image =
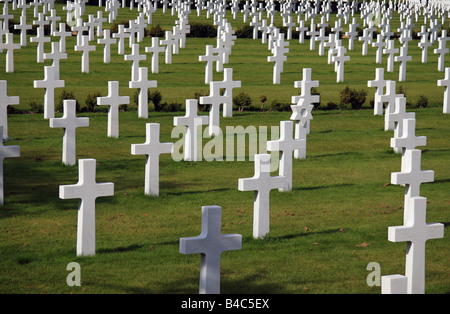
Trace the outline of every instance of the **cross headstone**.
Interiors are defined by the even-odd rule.
[[[209,120],[208,116],[198,116],[198,101],[195,99],[186,99],[186,115],[182,117],[174,117],[174,126],[186,126],[186,131],[184,135],[184,161],[201,161],[201,156],[199,159],[198,148],[198,136],[199,132],[198,128],[203,125],[207,125]]]
[[[296,31],[300,32],[299,33],[299,43],[303,44],[304,43],[305,33],[308,29],[305,25],[305,21],[301,20],[298,27],[296,27]]]
[[[390,142],[390,146],[395,149],[402,149],[402,156],[406,152],[404,151],[414,149],[419,146],[426,146],[426,136],[416,136],[415,133],[416,126],[416,122],[415,118],[404,119],[403,124],[403,128],[401,136],[391,138]]]
[[[76,164],[76,128],[81,127],[89,127],[89,118],[85,117],[76,117],[76,100],[64,100],[63,103],[64,109],[64,113],[63,117],[59,118],[51,118],[49,121],[49,126],[52,128],[63,128],[64,130],[63,140],[62,161],[65,165],[72,166]]]
[[[445,68],[445,75],[444,79],[441,79],[437,81],[437,86],[440,86],[445,87],[443,98],[443,113],[450,113],[450,89],[449,91],[450,83],[450,67],[446,67],[448,68]]]
[[[397,97],[395,101],[395,109],[393,113],[386,112],[386,118],[388,123],[394,130],[394,138],[398,138],[402,136],[403,126],[404,119],[415,119],[415,112],[406,112],[406,97]],[[394,151],[398,153],[402,153],[402,148],[394,148]]]
[[[289,42],[285,42],[284,39],[284,34],[280,32],[279,37],[273,49],[273,56],[268,56],[267,58],[268,62],[274,62],[273,71],[273,84],[280,84],[281,82],[280,76],[283,71],[283,65],[287,58],[284,54],[289,52],[288,48],[285,47],[289,45]]]
[[[433,182],[434,180],[434,171],[430,170],[421,170],[421,150],[415,149],[406,149],[402,157],[402,166],[401,172],[395,172],[391,173],[391,183],[398,185],[405,185],[405,197],[410,198],[420,196],[420,186],[422,183]]]
[[[388,54],[387,63],[387,72],[394,72],[394,60],[395,56],[394,55],[399,52],[399,48],[395,48],[395,41],[393,40],[389,40],[387,43],[387,48],[383,49],[383,53],[386,54]]]
[[[407,280],[407,293],[412,294],[425,294],[425,241],[432,239],[444,238],[444,225],[440,223],[436,223],[426,224],[426,211],[427,199],[424,197],[412,197],[408,202],[410,208],[405,208],[406,213],[405,222],[403,226],[388,227],[388,240],[392,242],[407,242],[405,273]]]
[[[64,85],[64,80],[56,79],[55,76],[55,69],[51,66],[44,66],[44,79],[39,81],[40,80],[34,80],[34,88],[45,88],[44,103],[44,119],[54,118],[54,113],[55,109],[54,104],[55,99],[54,92],[54,88],[63,88],[65,84]]]
[[[22,45],[18,44],[15,44],[13,38],[13,34],[11,33],[7,33],[6,36],[6,42],[2,44],[0,40],[0,51],[5,50],[6,50],[6,63],[5,61],[6,68],[6,72],[9,73],[13,73],[14,71],[14,50],[20,49]]]
[[[95,51],[96,47],[95,45],[89,45],[89,39],[87,35],[82,35],[81,44],[82,45],[75,45],[74,48],[75,51],[81,51],[82,53],[81,72],[84,73],[89,73],[89,52],[91,51]]]
[[[210,94],[207,96],[203,96],[199,98],[200,104],[210,104],[211,106],[209,113],[209,120],[208,133],[210,136],[215,135],[220,135],[220,106],[224,100],[224,96],[221,95],[220,90],[221,83],[212,81],[210,84]]]
[[[171,31],[165,31],[165,39],[161,40],[160,39],[160,44],[166,46],[165,49],[165,63],[168,64],[172,64],[172,59],[173,45],[177,44],[175,39]]]
[[[0,206],[4,205],[4,175],[3,166],[4,160],[5,158],[18,157],[20,156],[20,147],[15,145],[5,146],[3,144],[3,140],[0,140]],[[3,125],[0,125],[0,139],[4,137],[3,132]]]
[[[129,96],[119,96],[119,81],[108,81],[108,96],[104,97],[97,97],[97,105],[105,105],[109,106],[108,119],[108,128],[107,133],[108,137],[117,138],[119,137],[119,106],[122,104],[129,104],[130,101]]]
[[[66,31],[66,23],[59,23],[59,31],[55,31],[53,34],[53,36],[57,36],[61,38],[60,39],[59,43],[60,47],[59,48],[60,52],[66,52],[66,37],[70,37],[72,36],[72,32]]]
[[[96,183],[96,159],[79,159],[79,180],[77,184],[71,185],[63,185],[59,186],[59,197],[62,199],[80,199],[78,209],[77,243],[77,256],[86,256],[95,255],[95,218],[96,198],[100,197],[113,196],[114,194],[114,184],[109,182],[107,183]]]
[[[222,210],[220,206],[202,206],[202,230],[200,235],[196,237],[184,238],[180,238],[180,253],[187,254],[201,254],[200,278],[199,289],[199,294],[220,294],[220,267],[221,253],[225,251],[238,250],[242,249],[242,236],[239,234],[221,234],[221,218]]]
[[[165,52],[165,48],[161,46],[159,46],[159,37],[152,37],[152,46],[150,47],[145,47],[145,52],[148,53],[152,53],[151,62],[151,69],[152,73],[156,74],[159,73],[159,53]]]
[[[362,55],[365,56],[367,55],[368,51],[368,45],[371,39],[371,38],[369,35],[369,31],[366,27],[363,31],[363,36],[360,36],[358,40],[363,42],[362,47]]]
[[[219,81],[221,90],[222,89],[224,89],[223,98],[223,117],[232,117],[232,107],[233,89],[236,88],[240,88],[241,86],[241,81],[234,81],[233,78],[233,68],[225,68],[224,71],[224,77],[223,81]]]
[[[386,82],[386,93],[380,96],[379,98],[382,103],[387,103],[386,112],[387,113],[393,113],[395,109],[395,101],[397,97],[402,97],[405,95],[401,94],[396,94],[396,82],[394,81],[389,80],[387,81]],[[385,130],[393,130],[393,125],[389,124],[389,120],[385,119]]]
[[[346,48],[340,45],[337,49],[337,55],[333,57],[333,61],[336,63],[337,67],[337,82],[343,82],[344,80],[344,63],[350,60],[350,56],[345,56]]]
[[[201,56],[199,56],[199,61],[204,62],[206,62],[205,69],[205,84],[208,84],[213,81],[213,66],[214,62],[219,62],[219,56],[216,54],[214,54],[214,47],[211,45],[206,45],[206,54]]]
[[[3,127],[2,132],[2,137],[0,137],[0,140],[9,140],[8,133],[8,124],[7,107],[10,105],[17,105],[20,103],[19,100],[19,96],[8,96],[7,93],[7,81],[5,80],[0,80],[0,125]]]
[[[282,188],[285,186],[285,177],[281,176],[270,176],[271,154],[255,154],[254,157],[255,172],[253,178],[242,178],[238,180],[238,191],[254,191],[255,196],[254,199],[253,236],[255,238],[262,238],[269,233],[270,209],[270,190]]]
[[[293,183],[292,184],[293,160],[293,152],[296,150],[306,150],[306,139],[293,139],[293,121],[280,121],[280,138],[277,140],[267,141],[267,149],[270,151],[280,151],[279,171],[279,175],[285,177],[285,186],[279,189],[279,191],[291,191]]]
[[[408,49],[406,46],[402,46],[400,49],[400,55],[395,57],[394,59],[396,62],[400,62],[399,71],[399,81],[405,81],[406,79],[406,62],[411,61],[412,59],[412,57],[407,55],[408,51]]]
[[[373,80],[369,80],[367,84],[368,87],[375,87],[374,106],[374,115],[383,115],[383,103],[380,99],[380,98],[384,93],[384,89],[386,86],[386,82],[387,82],[384,78],[384,68],[376,68],[376,72],[375,79]]]
[[[131,81],[136,81],[138,80],[139,72],[139,62],[142,61],[146,60],[147,55],[143,54],[139,54],[139,44],[133,44],[131,48],[132,48],[132,50],[131,54],[127,55],[124,56],[124,60],[128,61],[132,61],[131,74]]]
[[[153,80],[149,81],[148,78],[148,67],[140,67],[139,70],[138,80],[129,82],[129,88],[139,88],[138,105],[138,118],[148,118],[148,89],[157,87],[157,81]]]
[[[14,24],[14,29],[19,29],[20,31],[20,45],[22,46],[26,46],[27,44],[27,30],[32,29],[32,26],[27,24],[26,23],[26,16],[23,16],[23,14],[20,18],[20,23],[15,25]]]
[[[148,195],[159,196],[159,169],[160,165],[159,163],[160,155],[166,153],[171,153],[173,149],[173,143],[160,143],[160,123],[146,123],[146,142],[142,144],[131,144],[131,155],[146,155],[145,178],[145,194]]]
[[[52,65],[55,79],[58,80],[60,79],[60,60],[67,59],[67,53],[61,52],[59,43],[55,42],[51,42],[52,48],[51,53],[44,53],[44,60],[48,60],[48,59],[52,60]]]
[[[130,38],[130,33],[126,32],[123,24],[119,24],[121,25],[118,25],[118,32],[112,34],[112,37],[118,39],[118,54],[123,55],[124,53],[125,42],[125,38]]]
[[[438,71],[443,72],[444,70],[445,64],[444,60],[445,54],[446,54],[450,51],[448,50],[450,49],[446,48],[446,40],[441,37],[438,39],[439,45],[437,49],[434,49],[434,53],[439,55],[438,58]]]
[[[110,31],[109,29],[105,29],[103,32],[103,36],[105,37],[97,39],[97,43],[100,44],[104,44],[104,56],[103,60],[105,64],[106,64],[110,63],[111,51],[111,44],[114,44],[118,41],[115,39],[110,37]]]
[[[382,56],[383,48],[387,47],[386,46],[385,40],[384,42],[381,34],[378,34],[377,37],[377,41],[372,43],[372,47],[376,48],[376,62],[377,64],[381,64],[382,62]]]

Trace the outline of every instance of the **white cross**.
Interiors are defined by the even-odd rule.
[[[406,185],[405,190],[405,197],[411,198],[412,197],[420,196],[420,184],[428,182],[434,182],[434,171],[430,170],[421,170],[421,150],[415,149],[406,149],[402,157],[401,172],[395,172],[391,173],[391,183],[398,185]]]
[[[39,29],[40,29],[44,30],[44,26],[50,24],[50,22],[45,20],[44,15],[44,13],[38,13],[38,20],[33,21],[33,25],[37,25]]]
[[[408,208],[405,208],[405,222],[403,226],[388,227],[388,240],[392,242],[407,242],[405,273],[407,279],[407,293],[412,294],[421,294],[425,293],[425,242],[430,239],[444,238],[444,225],[440,223],[436,223],[426,224],[426,207],[427,199],[423,197],[412,197],[408,202]]]
[[[63,185],[59,186],[59,197],[62,199],[80,199],[78,210],[77,244],[77,256],[84,256],[95,255],[95,207],[96,197],[114,196],[114,184],[109,182],[107,183],[96,183],[96,159],[79,159],[79,180],[77,184],[71,185]]]
[[[294,139],[304,141],[300,149],[294,149],[294,158],[299,159],[306,159],[306,137],[309,132],[310,120],[313,119],[311,112],[314,106],[308,103],[304,99],[300,98],[296,105],[292,105],[290,106],[293,112],[290,119],[295,121]]]
[[[310,36],[310,50],[315,50],[315,38],[318,34],[319,36],[319,31],[316,31],[316,25],[311,20],[310,31],[307,31],[306,34]]]
[[[157,37],[153,37],[151,38],[152,42],[152,47],[145,47],[145,52],[148,53],[152,53],[151,62],[151,67],[152,73],[156,74],[159,73],[159,53],[165,52],[165,48],[161,46],[159,46],[159,38]]]
[[[273,140],[267,142],[267,149],[270,151],[277,151],[281,152],[279,164],[279,175],[285,177],[285,186],[279,189],[279,191],[291,191],[293,183],[292,182],[292,172],[293,164],[292,166],[293,159],[292,155],[295,150],[306,150],[306,139],[293,139],[293,121],[280,121],[280,136],[279,140]]]
[[[105,37],[97,39],[97,43],[100,44],[104,44],[104,57],[103,59],[105,64],[111,63],[110,62],[111,43],[112,44],[114,44],[118,41],[115,39],[110,37],[110,31],[109,29],[105,29],[103,32],[103,36]]]
[[[369,35],[369,29],[365,28],[363,31],[363,36],[359,37],[359,41],[361,41],[363,42],[362,47],[362,54],[363,56],[367,55],[368,49],[368,45],[371,40],[370,36]]]
[[[305,21],[301,20],[298,27],[296,27],[296,31],[300,32],[299,33],[299,43],[303,44],[304,42],[304,37],[305,33],[308,29],[305,25]]]
[[[437,81],[437,86],[440,86],[445,87],[443,99],[443,113],[450,113],[450,89],[449,91],[450,83],[450,67],[446,67],[448,68],[445,68],[445,75],[444,79],[441,79]]]
[[[64,128],[63,143],[62,158],[62,162],[66,165],[72,166],[76,164],[76,128],[81,127],[89,127],[89,118],[85,117],[79,118],[76,115],[76,100],[64,100],[63,103],[64,109],[64,113],[63,117],[59,118],[51,118],[49,121],[49,127],[54,128]]]
[[[353,50],[354,48],[354,41],[358,34],[357,29],[357,27],[360,25],[356,23],[356,18],[353,18],[352,22],[349,26],[349,31],[344,34],[349,37],[348,44],[348,48],[349,50]]]
[[[184,161],[201,161],[201,155],[199,159],[198,150],[198,128],[203,125],[207,125],[209,120],[208,116],[198,116],[198,101],[195,99],[186,99],[186,112],[185,116],[181,117],[174,117],[174,126],[186,126],[186,132],[184,136]]]
[[[56,30],[57,21],[60,21],[61,19],[62,18],[56,15],[56,11],[55,9],[51,9],[51,14],[48,16],[44,18],[48,21],[49,21],[50,25],[50,34],[53,34]]]
[[[8,127],[7,110],[7,106],[12,105],[17,105],[20,103],[19,100],[19,96],[8,96],[7,93],[7,81],[5,80],[0,80],[0,125],[3,126],[2,133],[2,137],[0,137],[0,139],[7,140],[9,139],[8,134]]]
[[[319,41],[319,56],[323,56],[324,55],[325,43],[328,39],[328,36],[325,36],[325,29],[321,28],[319,32],[319,36],[317,36],[316,40]]]
[[[337,82],[343,82],[344,80],[344,62],[348,61],[350,60],[350,56],[345,56],[346,48],[342,46],[341,46],[337,48],[337,55],[333,57],[333,61],[336,63],[337,67]]]
[[[19,157],[20,155],[20,147],[15,145],[5,146],[3,144],[3,140],[0,140],[0,206],[4,205],[4,179],[3,162],[5,158],[15,157]],[[0,139],[4,138],[3,131],[3,125],[0,125]]]
[[[139,66],[139,62],[145,60],[147,56],[144,54],[139,54],[139,44],[133,44],[131,48],[132,48],[132,51],[130,55],[126,55],[124,56],[124,60],[128,61],[132,61],[131,78],[132,81],[136,81],[138,80],[139,72],[138,74]]]
[[[26,24],[26,16],[23,16],[23,14],[20,18],[20,22],[21,23],[14,25],[14,29],[19,29],[20,31],[20,45],[22,46],[26,46],[27,44],[27,30],[31,29],[33,27],[30,25]]]
[[[75,51],[81,51],[82,53],[81,72],[84,73],[89,73],[89,52],[91,51],[95,51],[96,47],[95,45],[89,45],[89,39],[87,35],[83,35],[82,38],[82,44],[80,45],[75,45],[74,48]]]
[[[96,34],[99,38],[102,34],[103,30],[102,25],[104,24],[102,23],[107,21],[107,19],[102,17],[102,11],[97,11],[97,16],[94,20],[96,23]]]
[[[225,89],[223,95],[224,99],[223,100],[223,117],[231,117],[232,115],[232,105],[233,88],[240,88],[241,86],[241,81],[234,81],[233,78],[233,69],[231,68],[225,68],[224,71],[224,79],[223,81],[219,81],[220,85],[220,89],[221,88]]]
[[[42,63],[44,62],[43,58],[44,52],[44,46],[45,42],[50,42],[51,40],[51,38],[44,35],[44,29],[42,28],[37,28],[37,33],[36,37],[32,37],[30,38],[30,42],[36,42],[37,44],[37,61],[38,63]]]
[[[160,123],[146,123],[146,142],[142,144],[131,144],[131,155],[146,155],[145,178],[145,194],[157,196],[159,195],[159,164],[160,154],[171,153],[173,149],[173,143],[160,143]]]
[[[166,46],[165,49],[165,63],[168,64],[172,64],[172,53],[173,49],[172,46],[176,44],[176,42],[174,36],[173,36],[171,31],[165,31],[165,38],[164,40],[160,40],[160,44]]]
[[[118,39],[118,54],[124,55],[125,39],[125,38],[129,38],[131,36],[130,33],[126,32],[125,31],[124,26],[125,25],[121,24],[119,25],[118,26],[118,32],[112,34],[112,37]]]
[[[64,80],[60,80],[55,78],[55,69],[51,66],[44,66],[44,79],[39,81],[40,80],[34,80],[34,88],[45,88],[44,103],[44,119],[54,118],[54,88],[63,88],[65,84],[64,85]]]
[[[9,73],[13,73],[14,71],[14,50],[22,48],[20,44],[15,44],[13,38],[13,34],[11,33],[7,33],[6,36],[6,41],[7,42],[3,43],[0,42],[0,51],[5,50],[6,50],[6,72]]]
[[[423,36],[418,44],[418,48],[419,47],[422,49],[421,60],[422,63],[427,63],[428,49],[428,47],[432,45],[430,41],[428,41],[426,36]]]
[[[438,39],[439,45],[440,46],[436,49],[434,49],[434,53],[437,54],[439,54],[438,59],[438,71],[442,72],[443,71],[444,71],[445,62],[444,61],[445,53],[446,55],[449,51],[448,47],[447,49],[446,46],[446,40],[441,37]]]
[[[288,48],[284,48],[290,43],[284,41],[284,34],[280,33],[280,36],[275,45],[274,50],[274,55],[272,56],[268,56],[267,58],[268,62],[274,62],[273,73],[273,84],[280,84],[280,76],[283,71],[283,64],[287,59],[287,58],[284,54],[290,51],[289,50]]]
[[[389,40],[387,43],[387,48],[383,49],[383,53],[386,54],[388,54],[387,63],[387,72],[394,72],[394,55],[399,52],[399,48],[395,48],[395,41],[393,40]]]
[[[375,80],[369,80],[367,84],[368,87],[374,87],[376,88],[375,92],[374,101],[374,115],[383,115],[383,103],[380,99],[380,98],[383,94],[384,89],[386,86],[386,82],[387,82],[384,78],[384,68],[376,68],[376,71]]]
[[[60,44],[60,52],[66,52],[66,37],[70,37],[72,36],[72,32],[66,31],[66,23],[59,23],[59,31],[55,31],[52,36],[56,36],[60,37],[59,46]]]
[[[381,34],[378,34],[377,37],[377,41],[372,43],[372,47],[375,47],[376,49],[376,62],[377,64],[381,64],[382,62],[382,52],[386,45],[385,40],[384,42]]]
[[[119,106],[122,104],[129,104],[130,100],[129,101],[129,96],[119,96],[119,81],[108,81],[108,96],[104,97],[97,97],[97,105],[109,105],[108,120],[108,129],[107,133],[108,137],[117,138],[119,137]]]
[[[400,49],[400,55],[395,57],[394,59],[396,62],[400,62],[399,73],[399,81],[405,81],[406,79],[406,62],[412,60],[412,57],[407,55],[408,51],[408,48],[404,46],[403,45]]]
[[[207,96],[203,96],[199,99],[200,104],[211,104],[209,115],[209,123],[208,132],[210,136],[215,135],[220,135],[220,106],[223,102],[225,97],[221,95],[220,90],[220,82],[216,82],[212,81],[210,84],[210,94]]]
[[[389,124],[394,130],[394,138],[399,138],[402,136],[403,126],[404,119],[415,119],[415,112],[406,112],[406,97],[397,97],[395,101],[395,109],[393,113],[386,112],[386,118]],[[402,149],[394,147],[394,151],[398,153],[402,153]]]
[[[202,206],[202,230],[200,235],[196,237],[184,238],[180,238],[180,253],[185,254],[201,254],[200,278],[199,289],[199,294],[220,294],[220,265],[221,253],[225,251],[238,250],[242,249],[242,235],[238,234],[221,234],[221,218],[222,210],[220,206]]]
[[[139,70],[138,81],[129,81],[129,88],[139,88],[138,105],[138,118],[148,118],[148,89],[157,87],[157,81],[153,80],[149,81],[148,78],[148,67],[140,67]]]
[[[60,71],[60,60],[67,59],[67,53],[60,52],[60,48],[59,43],[55,42],[51,42],[52,48],[52,49],[51,53],[44,53],[44,60],[48,59],[52,60],[52,66],[54,69],[54,78],[59,81]]]
[[[201,56],[199,56],[199,61],[204,62],[206,62],[205,69],[205,84],[209,84],[213,79],[213,63],[215,62],[219,62],[219,55],[215,54],[214,53],[214,49],[212,45],[206,45],[206,54]]]
[[[394,81],[389,80],[387,81],[386,82],[386,93],[380,96],[379,95],[379,100],[383,103],[387,102],[388,104],[386,108],[386,112],[389,113],[393,113],[395,109],[395,99],[398,97],[403,97],[403,94],[396,94],[396,82]],[[385,119],[385,130],[393,130],[392,125],[389,124],[387,119]]]
[[[267,37],[268,29],[267,20],[263,19],[261,24],[258,28],[259,31],[260,29],[262,36],[262,43],[265,44],[267,43]]]
[[[321,100],[319,95],[312,95],[311,91],[313,87],[319,87],[319,81],[317,80],[311,81],[311,75],[312,71],[311,68],[304,68],[302,72],[302,81],[294,81],[294,88],[301,88],[301,94],[298,96],[292,96],[291,101],[299,107],[292,107],[294,112],[289,119],[297,121],[296,126],[296,134],[298,132],[297,128],[301,126],[306,128],[307,133],[309,133],[310,126],[309,125],[309,120],[313,119],[311,113],[313,106],[310,105],[313,103],[317,103]],[[296,135],[296,139],[300,138]],[[300,99],[302,101],[300,104]]]
[[[405,151],[414,149],[419,146],[426,146],[426,136],[416,136],[415,133],[416,119],[404,119],[403,122],[403,128],[401,136],[397,137],[391,138],[390,142],[390,146],[393,148],[402,149],[402,155],[404,155]]]
[[[81,18],[77,18],[76,21],[76,26],[72,26],[71,28],[72,32],[77,32],[77,45],[82,45],[82,42],[83,32],[88,30],[88,27],[84,26],[83,23],[83,19]]]
[[[270,176],[270,170],[271,158],[270,154],[255,154],[254,157],[255,172],[253,178],[242,178],[238,180],[238,191],[254,191],[255,196],[254,199],[253,235],[254,238],[261,238],[268,234],[269,230],[270,212],[270,190],[282,188],[285,186],[285,177],[281,176]]]

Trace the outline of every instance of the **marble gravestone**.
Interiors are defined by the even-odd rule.
[[[63,88],[65,85],[64,80],[56,79],[55,68],[52,66],[44,66],[44,80],[34,80],[34,88],[45,88],[44,101],[44,119],[49,119],[55,117],[55,97],[54,92],[55,88]]]
[[[269,233],[270,209],[270,191],[273,189],[278,189],[286,187],[285,177],[281,176],[271,176],[270,172],[271,158],[271,154],[255,154],[254,158],[255,172],[253,177],[249,178],[242,178],[238,180],[238,191],[254,191],[255,196],[254,201],[253,228],[253,238],[262,238]]]
[[[198,128],[203,125],[207,125],[209,120],[209,116],[198,116],[198,101],[195,99],[187,99],[186,102],[186,115],[182,117],[174,117],[174,126],[186,126],[186,131],[184,135],[184,161],[201,161],[201,156],[199,159],[198,150],[198,136],[199,132]]]
[[[139,67],[138,72],[138,79],[135,81],[129,81],[129,88],[139,88],[138,103],[138,118],[148,118],[148,89],[157,87],[157,80],[148,80],[148,67]]]
[[[107,183],[96,183],[96,159],[79,159],[79,180],[77,184],[71,185],[63,185],[59,186],[59,197],[62,199],[80,199],[78,209],[77,245],[77,256],[86,256],[95,255],[95,202],[98,197],[114,196],[114,184],[109,182]]]
[[[119,137],[119,106],[122,104],[129,104],[130,100],[129,101],[129,96],[119,96],[119,81],[108,81],[108,95],[105,97],[97,97],[97,105],[109,105],[108,120],[108,126],[107,133],[108,137],[117,138]]]
[[[3,139],[3,141],[9,140],[8,133],[8,128],[7,107],[10,105],[18,105],[20,102],[19,96],[8,96],[7,91],[7,81],[5,80],[0,80],[0,124],[2,127],[2,137],[0,137],[0,140]]]
[[[293,139],[293,131],[294,127],[293,125],[293,121],[280,121],[280,138],[277,140],[272,140],[267,142],[267,149],[270,151],[280,151],[279,171],[279,175],[286,178],[285,182],[285,186],[279,189],[279,191],[291,191],[293,183],[292,184],[293,160],[293,152],[296,150],[306,150],[306,139]]]
[[[0,140],[0,206],[4,206],[4,179],[3,162],[5,158],[18,157],[20,156],[20,147],[16,145],[4,146],[3,144],[3,140]],[[0,125],[0,139],[3,138],[3,127],[4,126]]]
[[[450,85],[450,67],[446,67],[445,70],[445,75],[444,79],[441,79],[437,81],[437,86],[441,86],[445,88],[443,96],[443,113],[450,113],[450,93],[449,89]]]
[[[131,155],[146,155],[145,178],[145,187],[144,191],[146,195],[159,196],[159,163],[160,155],[166,153],[171,153],[173,149],[173,143],[160,143],[160,123],[146,123],[146,142],[141,144],[131,144]]]
[[[64,128],[63,142],[62,159],[63,164],[70,166],[76,165],[76,128],[81,127],[89,127],[89,118],[85,117],[76,117],[76,100],[64,100],[63,103],[64,109],[64,113],[63,117],[59,118],[51,118],[49,121],[49,126],[52,128]]]
[[[6,36],[6,40],[4,44],[0,39],[0,51],[5,50],[6,50],[6,60],[5,64],[7,73],[13,73],[14,71],[14,50],[20,49],[22,45],[14,43],[13,37],[13,33],[7,33]]]
[[[384,89],[386,86],[386,81],[384,78],[384,68],[376,68],[375,80],[369,80],[367,84],[368,87],[375,87],[374,104],[374,115],[383,115],[383,103],[380,98],[384,93]]]
[[[242,235],[238,234],[221,234],[221,224],[222,208],[219,206],[202,206],[202,230],[200,235],[196,237],[184,238],[180,238],[180,253],[187,254],[201,254],[199,294],[220,294],[220,267],[221,253],[225,251],[238,250],[242,249]]]

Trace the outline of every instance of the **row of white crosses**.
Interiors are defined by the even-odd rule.
[[[388,240],[392,242],[407,242],[405,270],[405,275],[394,275],[382,276],[382,293],[387,294],[421,294],[425,293],[425,244],[427,240],[434,239],[443,238],[444,234],[444,225],[440,223],[435,223],[427,224],[426,219],[427,199],[420,195],[420,184],[434,181],[434,171],[428,170],[421,170],[421,150],[415,148],[426,145],[426,137],[415,135],[416,120],[414,116],[404,118],[399,125],[402,126],[402,135],[395,134],[391,141],[391,147],[401,152],[402,156],[401,163],[401,172],[395,172],[391,174],[391,183],[405,186],[403,226],[388,227]],[[405,97],[398,97],[396,103],[399,105],[405,102]]]

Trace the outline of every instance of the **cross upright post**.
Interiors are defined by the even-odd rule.
[[[148,80],[148,67],[140,67],[139,70],[138,80],[134,81],[129,81],[129,88],[139,88],[138,105],[138,118],[148,118],[148,89],[157,87],[157,80]]]
[[[376,72],[375,79],[373,80],[369,80],[367,84],[368,87],[375,87],[374,106],[374,115],[383,115],[383,103],[380,99],[380,98],[384,93],[384,89],[386,86],[386,82],[387,82],[384,78],[384,68],[376,68]]]
[[[2,132],[2,137],[0,137],[0,140],[9,140],[8,134],[8,130],[7,107],[10,105],[18,105],[20,102],[19,96],[8,96],[7,91],[7,81],[5,80],[0,80],[0,125],[3,127]]]
[[[64,80],[56,79],[55,76],[55,70],[53,66],[44,66],[44,79],[39,81],[40,80],[34,80],[34,88],[45,88],[44,103],[44,119],[54,118],[55,111],[54,100],[55,102],[54,89],[57,88],[63,88],[65,84],[64,85]]]
[[[0,206],[4,205],[4,178],[3,163],[5,158],[18,157],[20,156],[20,146],[15,145],[5,146],[3,144],[3,140],[0,140]],[[3,138],[3,127],[4,126],[0,125],[0,139]]]

